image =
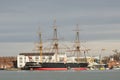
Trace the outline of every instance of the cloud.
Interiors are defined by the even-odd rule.
[[[43,36],[43,40],[47,41],[47,40],[52,38],[53,34],[53,22],[54,18],[56,18],[58,27],[58,35],[60,38],[64,37],[64,40],[71,41],[73,41],[75,38],[75,32],[72,30],[76,29],[76,24],[79,24],[80,30],[80,40],[87,41],[97,41],[108,40],[106,41],[115,40],[120,40],[119,36],[120,32],[120,9],[119,11],[120,4],[119,6],[120,1],[118,0],[70,0],[56,0],[30,0],[0,0],[0,42],[33,42],[37,40],[38,38],[37,36],[38,28],[40,25]]]
[[[27,42],[25,43],[18,43],[12,42],[14,43],[9,42],[11,43],[0,43],[1,47],[0,45],[0,56],[16,56],[20,53],[25,52],[32,52],[32,50],[34,47],[34,43]]]

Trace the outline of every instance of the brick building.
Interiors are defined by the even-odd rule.
[[[0,57],[0,68],[3,69],[12,68],[16,68],[17,66],[17,57],[11,56],[7,56],[5,57]]]

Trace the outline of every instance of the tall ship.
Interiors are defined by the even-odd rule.
[[[39,32],[39,45],[38,47],[40,60],[39,62],[29,61],[31,62],[26,62],[26,63],[23,69],[26,70],[87,70],[88,63],[84,52],[84,56],[81,57],[80,55],[81,55],[80,43],[79,38],[79,31],[78,27],[75,31],[76,31],[76,35],[74,47],[72,51],[74,52],[72,53],[68,52],[70,53],[64,52],[66,53],[60,53],[59,51],[60,47],[59,49],[60,44],[59,46],[59,41],[57,33],[57,29],[56,22],[55,20],[53,27],[54,31],[53,29],[53,33],[54,35],[53,36],[51,50],[52,48],[51,52],[47,53],[45,53],[53,56],[49,56],[46,61],[42,59],[44,59],[44,56],[43,55],[45,54],[43,50],[43,45],[42,41],[41,32]]]

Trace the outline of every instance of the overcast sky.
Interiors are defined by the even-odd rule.
[[[61,37],[65,39],[63,40],[69,41],[73,41],[75,36],[75,32],[73,31],[76,27],[76,24],[79,24],[80,32],[80,39],[83,41],[108,41],[118,41],[119,44],[120,36],[119,38],[120,32],[120,0],[0,0],[0,43],[4,43],[8,46],[12,46],[13,43],[21,43],[33,42],[37,41],[37,36],[38,28],[39,26],[41,30],[43,35],[43,40],[46,41],[52,38],[53,32],[53,23],[54,19],[56,19],[56,23],[58,27],[58,31],[59,37]],[[0,54],[3,55],[4,53],[4,48],[0,48]],[[6,44],[8,43],[12,43],[11,45]],[[6,51],[5,54],[9,54]],[[2,44],[0,47],[4,46]]]

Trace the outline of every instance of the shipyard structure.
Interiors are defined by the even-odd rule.
[[[40,53],[20,53],[17,57],[17,67],[19,68],[23,68],[25,66],[26,62],[34,62],[39,63],[40,61]],[[58,55],[58,61],[61,63],[72,63],[70,62],[74,63],[77,63],[78,61],[77,60],[77,56],[71,56],[67,53],[68,54],[62,54]],[[42,58],[43,63],[47,63],[50,62],[48,63],[54,62],[55,64],[55,55],[54,54],[56,53],[43,53]],[[81,56],[79,61],[85,63],[86,60],[88,63],[93,63],[95,59],[96,60],[99,60],[97,58],[85,57],[87,58],[82,57]]]

